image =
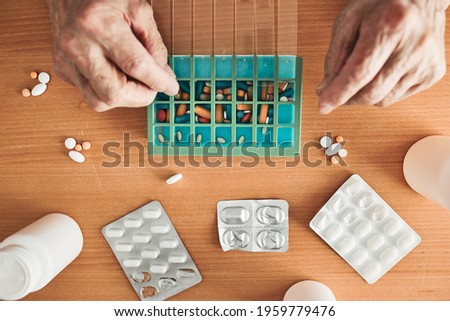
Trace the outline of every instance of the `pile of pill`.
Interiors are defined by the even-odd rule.
[[[84,155],[80,152],[84,150],[87,151],[91,149],[92,145],[89,141],[85,141],[81,144],[77,142],[74,138],[70,137],[65,140],[64,144],[66,148],[70,150],[68,154],[70,158],[74,161],[78,163],[82,163],[86,160],[85,159]]]
[[[359,175],[353,175],[345,182],[310,222],[310,227],[369,283],[373,284],[419,244],[421,240],[419,236]]]
[[[157,301],[164,300],[201,282],[202,278],[200,273],[176,231],[160,202],[154,201],[128,214],[103,228],[102,232],[128,279],[141,300]]]
[[[43,94],[47,89],[47,85],[50,80],[50,75],[46,72],[42,72],[38,73],[34,71],[32,71],[29,76],[33,79],[36,79],[40,82],[31,89],[25,88],[22,90],[22,95],[25,97],[35,96],[39,96]]]
[[[347,150],[343,148],[343,146],[345,142],[344,138],[342,136],[338,136],[335,138],[335,142],[333,142],[332,138],[328,136],[325,136],[320,139],[320,145],[324,148],[326,156],[331,157],[331,161],[333,164],[337,164],[341,161],[339,160],[348,156],[348,152]]]
[[[235,250],[254,252],[287,252],[288,248],[288,203],[283,200],[240,200],[238,201],[222,201],[217,204],[217,214],[219,238],[221,246],[224,251]]]

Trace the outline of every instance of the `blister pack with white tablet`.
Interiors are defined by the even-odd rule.
[[[222,201],[217,204],[217,210],[219,237],[223,251],[236,250],[252,252],[287,252],[288,248],[288,203],[283,200],[240,200],[236,201]]]
[[[155,201],[145,205],[104,227],[102,232],[130,282],[141,300],[150,300],[157,301],[164,300],[193,286],[202,280],[200,273],[180,238],[161,204]]]
[[[419,244],[421,240],[419,236],[382,198],[358,175],[353,175],[345,182],[310,222],[310,227],[331,247],[361,275],[369,284],[373,284]]]

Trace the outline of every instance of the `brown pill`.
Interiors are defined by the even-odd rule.
[[[218,103],[215,107],[215,117],[216,123],[222,123],[224,120],[223,109],[223,105],[219,104]]]

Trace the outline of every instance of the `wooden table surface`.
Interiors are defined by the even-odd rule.
[[[135,293],[101,234],[103,226],[152,200],[159,200],[166,210],[203,276],[203,282],[171,299],[176,300],[280,300],[290,286],[300,280],[311,279],[323,282],[333,290],[338,300],[450,300],[450,213],[418,195],[407,186],[402,174],[402,160],[409,147],[420,138],[433,134],[450,135],[450,75],[428,91],[390,108],[358,107],[344,108],[326,117],[317,112],[315,90],[322,76],[322,67],[334,18],[348,1],[298,1],[298,35],[290,7],[296,1],[282,0],[274,1],[265,0],[229,1],[215,1],[216,6],[222,6],[216,19],[195,10],[204,6],[212,13],[214,8],[210,0],[176,1],[172,7],[169,0],[153,0],[162,34],[172,53],[182,53],[192,47],[194,53],[241,53],[252,47],[259,54],[282,47],[278,53],[289,53],[298,42],[298,54],[304,58],[304,90],[302,144],[318,140],[327,130],[348,138],[349,156],[345,167],[327,165],[322,151],[311,149],[309,158],[322,160],[320,167],[312,168],[301,162],[289,168],[285,159],[277,160],[274,168],[263,162],[252,168],[242,168],[238,157],[228,168],[224,162],[218,169],[191,165],[177,166],[172,158],[165,167],[139,166],[137,149],[123,151],[123,134],[129,132],[132,140],[146,145],[147,122],[145,109],[119,109],[104,113],[93,112],[87,107],[78,91],[56,77],[51,67],[52,45],[48,12],[44,1],[32,0],[23,1],[3,0],[0,5],[0,143],[0,240],[48,213],[59,212],[70,214],[82,227],[85,243],[81,255],[44,289],[28,296],[27,300],[137,300]],[[422,238],[422,243],[374,285],[369,285],[309,228],[309,221],[342,183],[353,173],[361,175],[401,216]],[[289,250],[286,254],[223,252],[219,244],[215,206],[220,199],[280,198],[287,200],[290,206]],[[53,77],[46,93],[42,97],[22,98],[21,88],[34,86],[28,75],[31,70],[48,70]],[[84,164],[76,164],[69,160],[62,142],[68,136],[91,141],[93,145]],[[112,160],[102,153],[102,145],[109,141],[121,142],[119,153],[131,157],[130,165],[106,169],[101,162]],[[164,180],[178,171],[186,177],[179,184],[167,186]],[[231,13],[236,12],[236,28],[242,28],[234,33],[225,12]],[[238,8],[253,5],[258,8],[252,18],[251,11]],[[165,12],[174,7],[180,19]],[[251,31],[250,23],[268,34]],[[208,37],[216,39],[211,46],[204,45]],[[450,27],[446,34],[447,48],[450,41]],[[270,19],[270,9],[278,15]],[[193,8],[191,15],[182,10]],[[285,23],[289,18],[292,28]],[[193,21],[193,27],[185,26]]]

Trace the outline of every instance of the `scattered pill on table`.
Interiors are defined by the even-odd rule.
[[[77,143],[75,139],[71,137],[68,138],[67,137],[64,143],[65,147],[70,150],[74,149]]]
[[[332,142],[332,139],[330,137],[326,136],[325,136],[320,139],[320,144],[323,148],[327,148],[331,146]]]
[[[50,80],[50,75],[48,73],[44,72],[40,72],[38,76],[38,81],[39,79],[40,83],[47,84]]]
[[[32,96],[39,96],[43,94],[46,90],[47,89],[47,85],[42,83],[38,83],[40,84],[35,85],[32,90],[31,93]]]
[[[338,143],[342,143],[344,140],[343,136],[337,136],[335,139],[336,142]]]
[[[180,181],[183,177],[183,175],[181,174],[177,174],[175,175],[174,175],[167,179],[166,182],[169,185],[171,185],[176,183]]]
[[[342,158],[344,158],[348,156],[348,151],[345,149],[341,149],[338,153],[338,155]]]
[[[77,143],[74,148],[76,152],[77,151],[80,152],[80,151],[84,150],[83,149],[81,144]]]
[[[38,73],[34,71],[30,72],[30,77],[33,79],[37,79],[38,77]]]
[[[84,155],[77,151],[73,151],[73,150],[69,152],[69,157],[74,161],[78,163],[82,163],[86,160],[85,159]]]
[[[82,149],[87,151],[90,150],[92,146],[90,142],[86,141],[84,142],[83,142],[81,146],[82,146]]]
[[[342,145],[338,143],[334,143],[328,148],[327,148],[325,152],[327,156],[333,156],[339,153],[339,152],[342,148]]]
[[[334,155],[331,159],[331,162],[334,164],[338,164],[339,162],[339,157],[335,156]]]
[[[28,88],[24,88],[22,91],[22,93],[21,91],[23,97],[29,97],[31,96],[31,92]]]

